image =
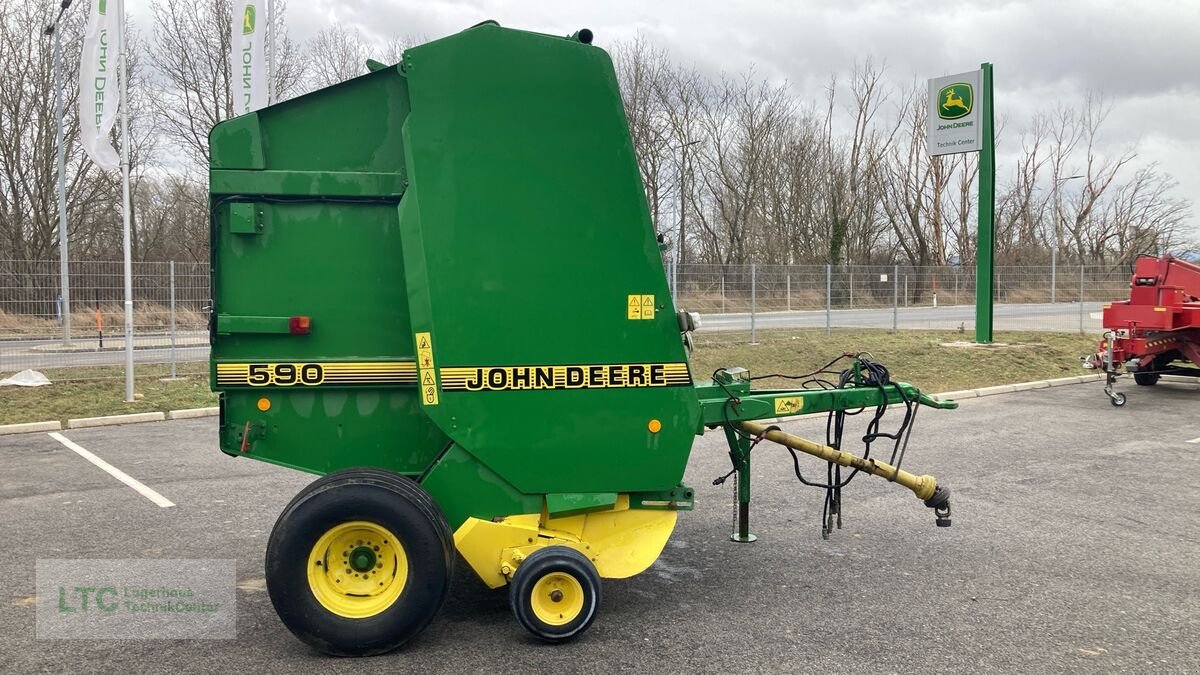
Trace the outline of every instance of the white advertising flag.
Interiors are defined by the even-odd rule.
[[[266,4],[266,0],[235,0],[233,6],[231,32],[231,59],[234,83],[233,91],[235,115],[241,115],[256,111],[268,104],[268,86],[266,55],[266,13],[262,11]]]
[[[94,0],[90,8],[83,44],[80,71],[79,115],[81,126],[81,141],[84,149],[93,162],[105,170],[113,170],[119,167],[119,157],[108,138],[117,118],[119,97],[117,77],[118,67],[118,3],[107,0]]]

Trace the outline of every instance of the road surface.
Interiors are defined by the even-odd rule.
[[[10,372],[30,368],[36,369],[89,366],[121,366],[125,361],[121,350],[56,352],[52,350],[59,340],[48,338],[43,340],[0,341],[0,372]],[[1061,332],[1075,332],[1081,329],[1081,311],[1078,303],[1038,304],[999,304],[994,309],[994,326],[997,331],[1011,330]],[[898,308],[895,313],[895,325],[902,330],[929,329],[974,331],[974,305],[955,306]],[[826,311],[777,311],[756,313],[753,320],[755,329],[822,328],[826,325]],[[889,308],[831,310],[830,319],[832,327],[892,329],[893,325],[893,310]],[[747,313],[702,314],[701,333],[748,332],[751,328],[751,315]],[[169,339],[166,335],[140,336],[135,343],[135,363],[168,363],[170,358]],[[176,356],[179,362],[208,360],[209,352],[204,331],[180,332]],[[1085,303],[1082,312],[1082,330],[1088,333],[1101,333],[1100,316],[1102,303]],[[95,344],[93,339],[80,344]]]

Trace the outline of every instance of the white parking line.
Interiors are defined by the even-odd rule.
[[[1200,444],[1200,437],[1196,438],[1185,442],[1195,444]]]
[[[48,435],[66,447],[79,455],[159,506],[164,508],[176,506],[157,492],[113,466],[84,448],[56,432],[52,432]]]

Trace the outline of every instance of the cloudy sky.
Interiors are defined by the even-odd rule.
[[[444,36],[489,18],[507,26],[566,35],[583,26],[592,29],[600,47],[641,35],[667,48],[677,60],[710,72],[739,71],[753,64],[762,75],[787,82],[804,98],[816,99],[832,72],[846,73],[854,62],[870,56],[886,62],[889,78],[900,86],[934,76],[975,69],[983,60],[994,63],[997,113],[1019,128],[1039,109],[1051,108],[1060,101],[1076,105],[1089,90],[1111,97],[1114,106],[1103,131],[1102,150],[1115,153],[1136,143],[1140,162],[1157,162],[1180,182],[1176,192],[1200,206],[1200,0],[1039,0],[1026,2],[927,0],[764,0],[760,1],[668,0],[326,0],[315,2],[290,0],[288,10],[289,34],[300,41],[333,22],[355,27],[381,41],[393,35]],[[1200,215],[1192,215],[1192,229],[1200,240]]]

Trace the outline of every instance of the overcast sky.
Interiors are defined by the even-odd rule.
[[[831,72],[848,73],[854,62],[870,56],[886,62],[889,79],[902,86],[916,80],[974,69],[984,60],[994,63],[997,116],[1007,116],[1010,127],[1024,125],[1032,113],[1063,101],[1076,106],[1087,91],[1102,92],[1115,104],[1104,129],[1103,150],[1113,153],[1137,143],[1140,163],[1154,161],[1180,182],[1176,193],[1193,201],[1192,231],[1200,236],[1200,121],[1200,0],[1149,1],[1045,0],[1024,2],[925,0],[765,0],[761,1],[663,0],[323,0],[316,2],[290,0],[287,26],[293,39],[303,40],[333,22],[355,27],[381,41],[393,35],[438,38],[490,18],[505,26],[566,35],[584,26],[593,30],[599,47],[634,38],[639,32],[681,61],[709,72],[739,71],[753,64],[764,76],[789,82],[804,99],[817,99]],[[1005,181],[1012,168],[1000,166],[999,180]],[[147,1],[128,0],[131,9]]]

